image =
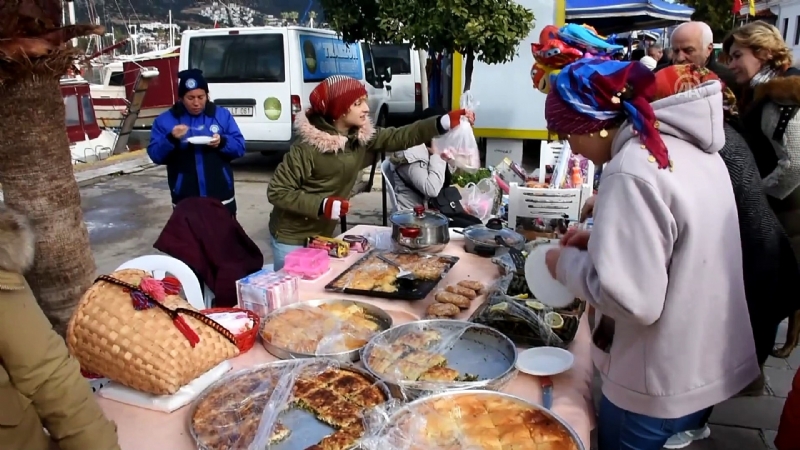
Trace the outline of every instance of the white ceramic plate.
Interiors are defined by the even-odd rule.
[[[565,372],[571,368],[574,362],[574,357],[572,353],[566,350],[556,347],[538,347],[526,350],[518,355],[516,366],[521,372],[536,376],[553,376]]]
[[[188,142],[192,144],[199,145],[205,145],[209,144],[212,140],[212,137],[206,136],[195,136],[187,138],[187,142]]]
[[[562,308],[571,304],[574,300],[575,296],[569,292],[567,288],[551,276],[545,262],[546,254],[551,249],[558,248],[558,244],[542,244],[535,247],[527,257],[525,267],[525,275],[528,286],[535,299],[552,308]]]

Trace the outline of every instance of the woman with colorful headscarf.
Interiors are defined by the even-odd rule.
[[[759,366],[763,366],[774,346],[779,323],[798,307],[798,299],[785,293],[798,291],[799,272],[789,239],[768,203],[755,160],[745,140],[733,126],[739,123],[735,96],[728,88],[723,86],[723,106],[725,113],[725,145],[719,153],[728,168],[737,208],[743,261],[744,285]],[[676,95],[689,95],[691,90],[707,82],[720,79],[706,68],[692,65],[676,65],[664,69],[656,74],[656,100]],[[702,428],[679,433],[669,439],[664,448],[677,449],[690,445],[692,441],[708,437],[711,431],[705,424]],[[764,388],[763,371],[761,375],[739,395],[762,395]]]
[[[718,153],[724,144],[722,96],[720,82],[705,83],[684,95],[674,95],[654,103],[655,75],[639,63],[583,59],[559,72],[544,106],[548,128],[568,140],[572,150],[598,165],[605,164],[591,232],[572,231],[563,238],[561,247],[547,253],[547,265],[553,275],[576,295],[594,306],[600,316],[593,337],[592,358],[603,379],[598,428],[599,450],[659,450],[673,434],[701,427],[708,408],[737,394],[759,375],[742,278],[742,258],[735,200],[726,166]]]

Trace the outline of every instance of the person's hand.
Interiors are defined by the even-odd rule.
[[[567,233],[562,236],[560,240],[560,245],[564,247],[572,247],[577,248],[581,250],[586,250],[590,236],[590,231],[585,230],[581,230],[574,228],[570,228]]]
[[[212,139],[209,143],[208,146],[216,148],[220,143],[221,140],[220,135],[215,133],[214,135],[213,133]]]
[[[551,275],[554,279],[557,278],[557,268],[560,257],[561,252],[561,248],[550,249],[546,254],[545,263]]]
[[[188,131],[188,126],[184,125],[177,125],[172,129],[171,134],[175,139],[180,139],[185,136]]]
[[[459,126],[461,121],[461,117],[466,117],[470,124],[470,125],[474,125],[475,120],[475,116],[474,111],[462,109],[452,111],[447,114],[450,126],[449,129],[453,129]]]
[[[349,202],[347,199],[340,197],[328,197],[323,200],[322,207],[322,215],[329,219],[335,219],[347,214],[349,210]]]
[[[582,223],[586,221],[588,218],[593,217],[593,213],[596,195],[589,198],[584,204],[581,210],[579,221]]]

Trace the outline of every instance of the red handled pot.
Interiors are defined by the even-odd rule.
[[[413,251],[432,253],[441,252],[449,242],[450,238],[449,229],[449,219],[440,213],[426,209],[420,205],[411,210],[400,210],[392,214],[390,218],[392,225],[392,239],[400,247]]]

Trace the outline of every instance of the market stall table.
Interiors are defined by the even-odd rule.
[[[108,400],[98,396],[98,401],[108,418],[116,422],[122,450],[149,450],[159,448],[174,450],[193,450],[197,448],[190,435],[188,427],[190,406],[184,407],[170,414],[153,411]],[[569,349],[575,356],[575,365],[566,373],[553,377],[553,411],[567,421],[576,431],[588,450],[595,417],[591,395],[592,365],[590,357],[590,335],[588,315],[584,314],[577,334]],[[398,301],[348,295],[325,291],[324,286],[363,255],[355,253],[344,259],[331,262],[331,272],[312,282],[300,282],[301,301],[324,298],[345,298],[369,302],[386,310],[392,317],[396,325],[423,318],[427,307],[433,300],[434,291],[426,299],[415,301]],[[465,253],[461,238],[452,241],[442,253],[462,258],[441,283],[442,287],[466,279],[479,281],[488,286],[499,276],[498,269],[489,259]],[[542,399],[541,383],[537,377],[520,373],[503,391],[540,404]],[[234,371],[277,360],[257,342],[253,349],[231,361]],[[363,234],[377,231],[383,228],[367,226],[356,226],[346,234]],[[466,319],[479,306],[480,301],[475,301],[469,310],[462,312],[457,318]]]

